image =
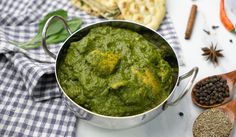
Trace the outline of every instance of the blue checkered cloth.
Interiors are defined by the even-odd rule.
[[[70,0],[1,0],[0,3],[0,136],[43,136],[55,137],[76,136],[76,117],[65,105],[62,99],[62,94],[59,89],[55,79],[54,70],[54,62],[49,56],[44,53],[42,47],[26,51],[18,48],[10,43],[13,41],[24,42],[35,36],[37,32],[37,23],[45,14],[58,9],[63,9],[68,11],[70,18],[79,17],[83,19],[84,25],[102,20],[99,18],[91,16],[80,10],[72,6]],[[181,58],[181,50],[173,27],[168,15],[167,15],[158,32],[163,35],[166,39],[173,47],[178,54],[179,58]],[[61,45],[62,44],[50,45],[50,50],[56,53]]]

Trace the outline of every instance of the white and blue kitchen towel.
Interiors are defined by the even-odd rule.
[[[93,17],[83,12],[72,6],[70,0],[1,0],[0,3],[0,136],[26,136],[39,137],[37,136],[63,137],[67,136],[69,137],[76,136],[76,116],[66,107],[61,98],[61,93],[56,82],[54,72],[54,65],[51,61],[50,57],[46,55],[41,47],[39,48],[26,51],[17,48],[11,44],[11,41],[17,41],[21,42],[26,41],[36,35],[37,31],[37,24],[40,19],[49,12],[59,9],[67,10],[70,18],[77,17],[82,18],[84,25],[102,20],[96,17]],[[181,50],[172,23],[167,15],[158,32],[166,38],[180,56],[181,54]],[[57,52],[61,44],[60,44],[50,46],[50,49],[55,53]]]

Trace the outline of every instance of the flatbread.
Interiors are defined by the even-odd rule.
[[[116,0],[81,0],[88,5],[94,10],[99,11],[100,15],[104,17],[104,18],[111,19],[115,19],[116,17],[116,16],[120,15],[120,11],[116,3]]]
[[[82,1],[89,5],[93,8],[95,8],[99,9],[100,12],[112,12],[118,8],[116,2],[116,0],[84,0]]]
[[[100,16],[100,15],[99,11],[92,8],[81,0],[72,0],[72,3],[73,5],[81,10],[82,10],[88,13],[89,14],[93,15],[94,16]]]
[[[117,4],[121,12],[121,16],[125,19],[123,20],[129,20],[143,24],[151,28],[156,29],[158,28],[164,18],[166,10],[165,3],[166,5],[166,1],[164,0],[117,0]]]
[[[143,24],[151,28],[155,29],[155,30],[159,28],[159,26],[164,18],[166,10],[166,0],[72,0],[74,4],[74,5],[90,14],[97,16],[101,16],[108,19],[115,19],[128,20]]]

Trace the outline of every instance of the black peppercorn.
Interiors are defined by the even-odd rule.
[[[196,84],[196,85],[193,90],[193,92],[195,96],[197,102],[203,105],[213,105],[218,103],[222,103],[224,100],[224,98],[229,97],[229,88],[227,84],[227,80],[220,76],[211,76],[213,77],[208,77],[208,78],[203,80]]]
[[[180,117],[184,116],[184,113],[183,112],[179,112],[179,116],[182,116]]]

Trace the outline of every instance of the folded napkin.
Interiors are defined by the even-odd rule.
[[[43,51],[42,47],[36,49],[28,50],[27,55],[23,53],[14,45],[12,45],[10,41],[17,41],[21,42],[26,41],[36,35],[37,31],[37,23],[46,13],[59,9],[63,9],[68,11],[70,18],[77,17],[82,18],[84,25],[102,20],[102,19],[90,16],[72,6],[69,0],[55,0],[51,1],[45,0],[1,0],[0,5],[0,69],[0,135],[3,136],[54,136],[58,137],[63,136],[75,136],[76,126],[76,117],[65,105],[61,97],[62,96],[55,79],[53,60]],[[163,35],[170,44],[171,44],[178,55],[181,59],[181,50],[172,24],[168,15],[167,15],[162,24],[158,32]],[[61,44],[50,45],[50,50],[56,54]]]

